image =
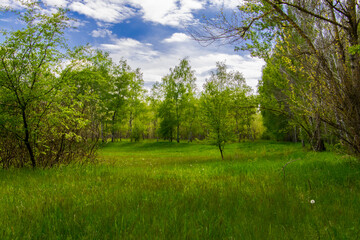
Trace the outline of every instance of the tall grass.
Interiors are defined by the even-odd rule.
[[[124,142],[104,145],[99,154],[99,163],[91,165],[73,165],[44,170],[39,169],[35,170],[27,169],[0,171],[0,239],[318,239],[360,239],[360,165],[350,158],[328,152],[322,153],[307,152],[298,145],[289,143],[261,142],[226,145],[226,158],[223,162],[215,145],[155,142],[132,143]],[[309,200],[316,200],[313,205]],[[284,164],[291,162],[283,169]]]

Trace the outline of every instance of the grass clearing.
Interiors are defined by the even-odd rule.
[[[7,239],[197,239],[356,239],[360,237],[359,219],[360,205],[360,165],[354,160],[328,152],[318,153],[304,151],[299,144],[268,142],[251,142],[227,145],[225,149],[225,161],[221,161],[219,152],[214,145],[158,142],[144,142],[138,143],[118,142],[106,144],[99,152],[99,163],[85,166],[66,166],[45,170],[17,169],[0,171],[0,239]],[[296,160],[286,167],[284,177],[282,166],[292,160]],[[313,199],[315,204],[309,203]]]

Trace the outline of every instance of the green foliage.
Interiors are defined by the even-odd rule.
[[[263,70],[263,75],[258,88],[260,100],[261,108],[261,113],[263,118],[264,124],[266,128],[265,137],[275,140],[282,141],[289,140],[289,136],[291,136],[290,129],[290,122],[291,120],[289,116],[290,114],[289,103],[288,98],[285,91],[288,87],[288,82],[281,74],[279,70],[280,66],[274,61],[269,60],[268,63]]]
[[[268,136],[272,137],[279,140],[288,140],[297,141],[299,133],[303,142],[307,138],[315,151],[321,151],[325,150],[323,142],[324,140],[323,125],[320,119],[320,112],[323,110],[319,107],[323,97],[317,93],[319,86],[313,70],[306,72],[304,70],[304,65],[297,59],[292,56],[293,52],[297,52],[298,48],[293,46],[305,44],[302,38],[296,37],[292,37],[291,33],[284,32],[283,38],[278,40],[277,44],[274,49],[272,57],[267,60],[267,64],[263,71],[263,76],[259,86],[259,90],[265,124],[268,130]],[[312,59],[307,60],[312,62]]]
[[[266,128],[263,123],[263,121],[264,121],[262,116],[261,113],[256,113],[258,114],[255,114],[250,126],[253,136],[254,139],[257,140],[262,139],[264,134],[266,130]]]
[[[360,52],[360,45],[356,45],[349,47],[349,53],[355,55],[355,54],[359,54]]]
[[[163,103],[160,108],[159,111],[160,112],[159,115],[161,118],[160,126],[159,130],[160,134],[164,139],[169,139],[171,142],[174,137],[176,124],[176,120],[175,115],[172,108],[171,109],[171,104],[167,104]]]
[[[66,16],[66,11],[59,9],[54,13],[47,15],[42,13],[42,9],[35,3],[28,3],[24,12],[19,13],[19,19],[25,24],[25,28],[8,33],[4,32],[5,39],[0,46],[0,133],[2,137],[0,141],[0,161],[3,167],[15,166],[20,167],[30,164],[34,166],[51,166],[59,162],[65,162],[74,161],[80,158],[91,156],[93,147],[81,133],[85,131],[86,122],[80,110],[81,103],[74,102],[67,98],[69,94],[73,93],[74,85],[68,85],[66,74],[76,65],[75,61],[63,69],[64,64],[69,58],[71,54],[78,55],[69,51],[63,38],[63,32],[68,26],[69,20]]]
[[[93,50],[88,46],[76,48],[72,50],[67,48],[66,41],[63,37],[63,31],[69,26],[65,11],[61,9],[54,13],[49,15],[43,13],[43,9],[36,3],[25,4],[27,10],[19,13],[19,19],[25,23],[25,28],[14,32],[4,33],[6,39],[0,46],[0,143],[0,163],[3,168],[31,166],[51,167],[57,164],[93,158],[98,139],[105,142],[110,135],[114,142],[117,132],[124,129],[121,123],[128,119],[129,124],[127,129],[129,137],[138,141],[146,132],[144,121],[148,120],[142,117],[146,112],[142,75],[138,69],[133,72],[124,59],[117,64],[113,63],[108,54],[98,50]]]
[[[228,73],[229,80],[229,84],[231,91],[230,100],[231,98],[231,114],[234,119],[235,123],[235,131],[239,142],[243,139],[248,139],[255,140],[250,126],[257,107],[257,100],[255,96],[251,95],[252,89],[246,85],[245,79],[241,73],[237,72]]]
[[[223,63],[217,63],[217,71],[212,73],[211,79],[208,79],[204,85],[204,91],[202,94],[201,100],[204,117],[204,119],[208,125],[210,132],[210,138],[214,140],[215,145],[219,148],[221,155],[222,159],[224,159],[223,152],[226,142],[232,139],[233,133],[232,129],[234,124],[233,120],[231,117],[231,99],[230,76],[227,72],[226,65]]]
[[[161,119],[160,130],[161,136],[172,141],[176,128],[176,136],[177,142],[180,142],[180,127],[182,123],[192,121],[195,116],[186,114],[189,109],[193,108],[194,104],[193,99],[194,99],[195,81],[194,71],[192,70],[188,60],[185,58],[180,61],[180,64],[173,69],[170,69],[170,74],[164,77],[161,84],[159,85],[159,89],[162,100],[159,110],[159,116]]]
[[[262,57],[267,61],[267,65],[279,67],[274,69],[287,83],[285,87],[278,87],[286,97],[287,105],[283,104],[285,108],[281,109],[281,113],[286,113],[289,124],[294,130],[293,139],[297,140],[298,129],[304,130],[314,151],[324,151],[324,141],[329,139],[329,132],[334,135],[351,149],[351,154],[360,155],[360,113],[360,82],[360,65],[359,44],[360,38],[358,25],[359,21],[358,17],[359,13],[357,0],[339,1],[318,1],[314,0],[304,1],[282,0],[246,0],[236,8],[231,16],[227,16],[222,9],[216,18],[204,18],[202,31],[194,31],[193,36],[197,41],[209,43],[217,41],[238,45],[235,50],[249,50],[253,55]],[[273,78],[274,82],[278,82],[278,78]]]
[[[244,139],[249,139],[254,140],[256,134],[252,126],[253,117],[257,110],[257,98],[251,94],[251,88],[245,84],[245,80],[241,73],[235,71],[229,72],[225,64],[223,63],[217,63],[217,68],[216,72],[213,72],[211,78],[206,81],[203,92],[200,99],[202,108],[203,120],[207,125],[210,139],[214,140],[214,144],[217,145],[223,159],[223,152],[226,142],[233,141],[235,136],[239,142]]]
[[[264,120],[264,125],[266,128],[264,135],[265,138],[271,139],[279,141],[283,141],[288,140],[289,130],[289,126],[288,119],[287,119],[282,115],[277,114],[271,111],[268,111],[264,110],[261,112]]]

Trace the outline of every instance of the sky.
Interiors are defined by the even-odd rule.
[[[222,7],[227,11],[232,11],[243,0],[104,0],[41,0],[46,6],[46,11],[53,12],[58,7],[70,9],[69,15],[77,21],[73,25],[77,28],[67,31],[66,36],[70,46],[89,44],[94,48],[100,49],[109,52],[112,59],[116,62],[124,58],[133,69],[140,68],[143,74],[145,85],[148,89],[157,81],[161,81],[162,77],[168,74],[170,69],[179,64],[181,59],[187,57],[197,78],[197,84],[200,89],[205,81],[216,68],[216,62],[220,61],[225,62],[229,69],[241,72],[244,76],[248,85],[256,91],[256,87],[261,77],[261,70],[264,64],[263,60],[251,57],[249,52],[234,52],[234,46],[215,44],[206,47],[202,46],[188,36],[188,28],[197,24],[202,16],[214,16]],[[8,30],[20,28],[20,24],[12,14],[0,13],[0,27]],[[15,0],[0,0],[0,5],[9,6],[17,10],[21,9],[21,5]]]

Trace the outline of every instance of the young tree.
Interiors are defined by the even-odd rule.
[[[196,77],[195,79],[194,73],[187,59],[182,59],[178,67],[177,65],[174,69],[170,69],[170,74],[164,77],[161,84],[161,92],[163,96],[163,100],[162,105],[160,108],[160,115],[162,119],[160,131],[163,135],[172,140],[172,135],[174,131],[174,128],[176,128],[176,138],[177,142],[180,142],[180,128],[182,121],[186,120],[186,116],[185,112],[187,108],[191,107],[192,101],[191,101],[194,95]]]
[[[231,79],[228,74],[226,65],[224,63],[218,62],[216,72],[212,72],[212,74],[210,78],[206,80],[206,82],[203,87],[204,89],[201,97],[203,114],[210,131],[210,137],[214,140],[216,145],[219,149],[222,159],[224,159],[223,151],[226,143],[232,138],[233,132],[233,121],[231,115],[231,95],[232,93],[230,85],[230,81]]]
[[[174,104],[173,99],[167,99],[162,102],[162,103],[159,109],[159,115],[161,119],[159,132],[161,136],[165,139],[167,139],[171,142],[173,141],[176,125],[176,114],[174,110]]]
[[[122,121],[126,119],[125,115],[126,113],[127,101],[127,97],[130,89],[129,88],[130,83],[134,77],[134,73],[133,72],[125,60],[121,60],[118,64],[114,64],[112,69],[111,80],[112,90],[109,94],[111,95],[108,101],[108,109],[112,112],[111,121],[111,141],[114,142],[116,138],[116,133],[121,129]]]
[[[159,111],[161,100],[161,91],[160,93],[161,87],[159,83],[160,82],[157,82],[153,85],[147,100],[149,102],[149,106],[151,110],[152,132],[152,136],[157,139],[157,142],[159,139],[159,128],[158,124],[159,120],[159,116],[160,110]]]
[[[145,94],[146,92],[143,88],[144,81],[140,69],[136,69],[136,70],[131,72],[132,76],[129,83],[128,87],[128,91],[126,104],[129,122],[128,128],[129,136],[131,140],[139,141],[145,129],[143,125],[142,118],[143,114],[145,114],[146,107],[145,106]]]
[[[97,50],[95,51],[88,49],[86,55],[81,61],[78,67],[68,70],[65,77],[67,86],[72,86],[73,91],[66,96],[66,98],[74,102],[82,103],[81,110],[87,120],[88,120],[91,127],[91,135],[92,141],[96,141],[100,138],[104,142],[107,134],[105,126],[111,116],[111,104],[113,88],[112,81],[112,70],[113,64],[108,54]]]
[[[246,84],[245,79],[241,73],[237,71],[228,73],[229,80],[229,84],[231,89],[231,101],[232,99],[231,105],[232,109],[231,111],[232,115],[235,120],[235,130],[238,137],[238,142],[247,135],[247,139],[255,140],[251,130],[251,124],[253,116],[256,112],[257,108],[256,100],[252,94],[251,96],[252,89]]]
[[[61,108],[61,106],[58,102],[62,93],[59,89],[63,82],[63,77],[57,77],[55,73],[60,73],[59,65],[67,56],[62,52],[66,52],[66,46],[65,41],[62,36],[64,31],[68,26],[68,19],[66,16],[66,11],[59,9],[54,13],[50,15],[43,14],[38,4],[30,2],[25,5],[25,12],[19,13],[19,20],[25,23],[26,27],[22,29],[12,32],[2,32],[5,36],[5,40],[0,46],[0,111],[1,115],[0,125],[2,133],[11,135],[13,139],[19,141],[20,146],[24,146],[27,151],[26,157],[34,168],[38,164],[41,153],[40,149],[46,148],[49,143],[40,138],[45,133],[43,128],[46,123],[42,122],[49,120],[45,117],[49,115],[54,104]],[[6,145],[0,148],[6,148]]]

